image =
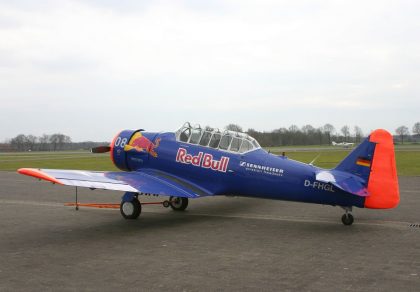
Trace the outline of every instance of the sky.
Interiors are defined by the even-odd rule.
[[[240,124],[243,128],[269,131],[294,124],[300,127],[307,124],[318,128],[329,122],[338,130],[344,125],[361,127],[366,134],[377,128],[384,128],[392,132],[403,124],[410,129],[420,118],[420,1],[315,1],[246,1],[242,0],[182,1],[109,0],[61,1],[0,0],[0,142],[22,133],[38,135],[60,132],[70,136],[75,141],[109,141],[121,129],[144,129],[152,131],[174,131],[187,121],[221,128],[230,123]]]

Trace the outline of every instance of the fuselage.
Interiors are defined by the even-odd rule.
[[[327,183],[316,181],[315,173],[319,168],[287,158],[269,153],[260,147],[243,153],[228,151],[186,142],[179,141],[175,133],[171,132],[161,133],[141,132],[141,137],[137,137],[134,144],[131,138],[137,131],[122,131],[114,140],[111,145],[111,156],[116,166],[125,171],[140,171],[144,169],[152,169],[187,182],[205,193],[220,195],[255,197],[331,205],[363,207],[365,198],[349,194]],[[142,145],[142,147],[127,147],[127,144]]]

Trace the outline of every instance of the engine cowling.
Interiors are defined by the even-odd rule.
[[[155,150],[159,146],[161,138],[158,138],[158,133],[145,132],[141,129],[137,130],[124,130],[117,134],[111,143],[110,148],[111,158],[115,166],[124,171],[132,171],[137,170],[145,166],[149,160],[149,156],[157,157],[158,155]]]
[[[110,151],[111,159],[115,166],[120,169],[124,171],[131,171],[128,164],[127,153],[124,149],[124,148],[129,142],[131,138],[138,130],[124,130],[115,136],[111,143],[110,147],[111,147]]]

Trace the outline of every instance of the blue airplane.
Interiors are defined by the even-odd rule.
[[[283,155],[274,155],[261,148],[255,139],[244,133],[192,126],[187,122],[178,131],[157,133],[141,130],[124,130],[117,134],[109,146],[103,146],[92,149],[94,153],[110,152],[113,163],[122,171],[116,172],[105,172],[22,168],[17,172],[54,183],[69,186],[113,190],[125,192],[119,205],[122,216],[127,219],[137,219],[141,212],[142,206],[139,200],[139,195],[148,194],[168,196],[169,200],[161,202],[164,206],[180,212],[187,208],[189,199],[211,196],[240,196],[322,204],[342,207],[345,211],[341,221],[346,225],[351,225],[354,219],[351,213],[353,207],[377,209],[395,208],[399,202],[399,191],[392,135],[383,129],[375,130],[342,161],[334,169],[324,169],[290,159]]]

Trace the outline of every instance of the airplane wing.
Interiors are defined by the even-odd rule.
[[[336,170],[323,170],[316,173],[316,180],[327,183],[330,183],[336,187],[344,191],[358,196],[365,197],[370,195],[367,188],[364,184],[364,180],[360,178],[349,173],[344,172]]]
[[[185,180],[183,180],[159,171],[145,169],[141,171],[129,172],[103,172],[75,170],[40,169],[26,168],[18,169],[18,173],[54,183],[69,186],[74,186],[95,189],[101,189],[141,193],[155,194],[159,195],[192,198],[213,195],[209,192]]]

